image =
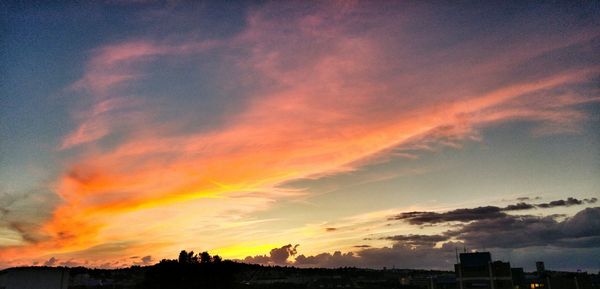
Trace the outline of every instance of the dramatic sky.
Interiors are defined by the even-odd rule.
[[[600,2],[461,1],[461,5],[429,1],[309,1],[240,2],[226,1],[117,1],[44,4],[33,1],[2,2],[1,6],[0,98],[0,268],[19,265],[77,265],[114,267],[153,263],[163,258],[175,258],[180,250],[208,251],[226,258],[265,264],[336,267],[342,266],[452,269],[456,248],[492,251],[493,257],[532,270],[535,261],[544,260],[548,269],[600,271]]]

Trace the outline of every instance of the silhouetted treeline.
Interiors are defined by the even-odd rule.
[[[218,255],[212,256],[207,252],[203,252],[196,255],[193,251],[188,252],[184,250],[181,251],[177,260],[170,260],[164,259],[157,264],[147,269],[143,282],[137,288],[179,288],[183,289],[192,288],[232,288],[235,283],[235,277],[243,265],[229,261],[224,261]]]
[[[212,263],[218,263],[222,262],[222,258],[218,255],[212,256],[207,252],[205,251],[196,255],[193,251],[187,252],[186,250],[182,250],[179,255],[178,262],[182,264],[194,264],[201,263],[205,264]],[[168,260],[162,260],[165,261],[170,261]]]
[[[421,286],[403,285],[399,283],[399,276],[431,275],[450,272],[419,270],[384,270],[362,269],[349,267],[336,269],[269,266],[240,263],[222,259],[218,256],[211,256],[207,251],[197,254],[193,252],[181,251],[177,259],[164,259],[157,264],[150,266],[133,266],[129,268],[113,269],[91,269],[83,267],[69,268],[70,276],[70,281],[69,289],[99,289],[103,288],[118,289],[216,289],[239,288],[252,289],[341,288],[363,288],[367,289],[394,288],[403,289],[426,288]]]

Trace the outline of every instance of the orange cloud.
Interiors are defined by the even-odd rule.
[[[35,257],[43,254],[79,251],[118,238],[135,236],[117,222],[161,207],[207,199],[219,210],[210,216],[217,218],[230,212],[232,207],[238,216],[267,208],[274,200],[294,194],[276,187],[283,182],[318,174],[352,170],[359,160],[367,159],[386,149],[445,136],[460,140],[473,136],[478,128],[500,122],[515,120],[541,121],[545,132],[573,131],[586,116],[572,105],[599,99],[580,95],[559,93],[547,94],[542,102],[555,105],[540,105],[540,100],[532,95],[589,81],[599,71],[596,66],[552,72],[527,79],[514,78],[499,84],[494,80],[521,63],[514,59],[528,59],[546,51],[548,46],[531,48],[528,53],[507,51],[498,59],[469,67],[441,53],[435,60],[451,59],[447,62],[429,63],[422,59],[412,62],[407,52],[394,50],[381,35],[389,35],[390,23],[382,23],[380,30],[357,34],[350,30],[356,18],[346,13],[331,21],[324,12],[282,21],[257,13],[250,16],[247,30],[228,41],[172,44],[138,41],[121,43],[99,49],[89,62],[85,75],[73,87],[87,90],[93,100],[91,106],[74,114],[80,124],[62,140],[61,150],[83,146],[54,185],[63,202],[42,229],[48,239],[33,245],[0,249],[2,257],[22,256]],[[172,129],[182,126],[179,116],[159,117],[161,109],[131,97],[120,96],[119,88],[140,77],[139,62],[164,57],[194,58],[217,45],[224,47],[225,53],[239,53],[244,56],[223,57],[236,71],[240,85],[254,88],[243,95],[246,104],[240,113],[228,116],[220,128],[212,131],[190,130],[173,134]],[[108,148],[101,145],[100,141],[117,132],[121,133],[118,143]],[[241,193],[256,193],[255,199],[236,196]],[[190,212],[188,216],[199,216],[204,212]],[[161,228],[161,230],[183,230],[179,228]],[[158,230],[145,233],[158,235]]]

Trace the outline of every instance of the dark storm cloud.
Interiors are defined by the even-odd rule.
[[[505,214],[500,217],[483,219],[460,225],[458,229],[450,230],[440,234],[428,235],[413,234],[389,236],[381,239],[394,241],[391,246],[378,248],[365,245],[353,246],[359,251],[344,253],[337,251],[333,253],[322,253],[308,256],[301,254],[296,257],[294,262],[288,262],[287,264],[303,267],[327,267],[332,268],[350,266],[374,268],[380,268],[384,266],[402,268],[432,268],[447,269],[451,267],[455,260],[455,248],[485,249],[500,253],[504,256],[512,256],[513,252],[520,252],[529,248],[554,248],[553,252],[566,252],[563,254],[553,253],[556,260],[566,260],[570,258],[569,252],[574,252],[581,255],[587,252],[592,255],[600,253],[600,207],[583,209],[572,217],[559,221],[556,215],[542,217],[529,215],[517,216]],[[540,256],[529,254],[518,259],[525,264],[533,263]],[[265,264],[269,264],[270,257],[262,256],[266,260]],[[444,242],[440,247],[434,246],[439,242]],[[581,260],[587,264],[592,264],[587,260]],[[280,250],[284,247],[273,250]]]
[[[566,206],[566,207],[576,205],[580,205],[585,203],[592,204],[596,202],[597,198],[586,199],[580,200],[575,198],[569,197],[568,199],[564,200],[559,200],[546,203],[537,204],[537,207],[544,208],[548,208]]]
[[[418,211],[408,212],[402,213],[391,218],[393,220],[404,220],[411,224],[415,225],[432,224],[448,222],[467,222],[482,219],[487,219],[500,218],[506,215],[506,214],[502,212],[502,208],[491,206],[486,206],[484,207],[470,208],[458,209],[442,213]]]
[[[397,241],[397,242],[409,245],[426,246],[433,247],[437,242],[444,241],[448,240],[448,237],[444,235],[420,235],[411,234],[407,235],[397,235],[383,238],[387,240]]]
[[[509,215],[504,212],[526,210],[537,208],[567,207],[577,205],[597,203],[597,198],[593,198],[580,200],[575,198],[570,197],[565,200],[558,200],[547,203],[531,204],[532,203],[521,202],[504,207],[490,206],[485,206],[473,208],[462,208],[442,213],[421,211],[405,212],[389,218],[389,220],[402,220],[414,225],[423,225],[453,222],[462,222],[464,223],[479,220],[502,219]]]
[[[290,244],[271,250],[269,255],[247,256],[244,262],[274,265],[292,265],[302,267],[322,267],[333,268],[350,266],[355,267],[378,268],[384,267],[449,269],[455,263],[455,248],[466,248],[478,250],[486,249],[501,257],[515,258],[521,264],[528,266],[536,261],[540,256],[527,252],[533,248],[550,252],[554,263],[558,265],[571,258],[571,254],[592,256],[579,262],[588,266],[595,266],[592,259],[600,253],[600,207],[585,208],[571,217],[555,214],[543,216],[506,214],[506,210],[511,212],[536,208],[541,204],[520,203],[504,207],[489,206],[459,209],[444,213],[426,212],[410,212],[399,215],[401,220],[406,220],[414,224],[437,223],[462,220],[446,232],[431,235],[421,234],[397,235],[379,238],[393,242],[389,247],[373,247],[367,244],[353,246],[357,251],[344,253],[340,251],[319,253],[312,255],[299,254],[293,259],[297,252],[298,245],[294,246]],[[566,206],[596,202],[595,198],[578,200],[573,198],[546,203],[556,206]],[[364,240],[375,240],[373,237]]]
[[[462,240],[473,246],[480,248],[520,248],[538,246],[550,246],[575,248],[600,247],[600,207],[587,208],[579,212],[572,217],[561,222],[550,216],[545,217],[527,216],[507,216],[496,219],[485,219],[466,224],[462,228],[447,232],[447,236]]]
[[[397,235],[384,238],[401,244],[413,246],[432,246],[439,242],[454,240],[462,241],[476,248],[521,248],[537,246],[548,246],[572,248],[600,247],[600,207],[583,209],[573,216],[562,221],[556,220],[563,215],[551,215],[542,217],[529,215],[513,215],[503,214],[499,217],[489,218],[483,218],[461,225],[456,229],[447,231],[441,234],[431,235]]]
[[[523,202],[522,202],[515,204],[506,206],[504,209],[504,211],[510,211],[523,210],[532,209],[536,207],[535,205]]]
[[[297,246],[288,245],[272,249],[270,256],[247,257],[244,261],[253,263],[266,264],[292,265],[302,267],[324,267],[331,268],[351,266],[355,267],[378,268],[385,267],[450,269],[455,261],[455,248],[486,249],[504,256],[518,255],[519,264],[532,264],[540,256],[527,253],[528,248],[541,248],[552,253],[554,262],[558,264],[570,258],[572,253],[581,256],[589,255],[592,259],[600,253],[600,207],[585,208],[573,216],[560,221],[556,214],[542,217],[529,215],[518,216],[505,214],[494,218],[486,218],[463,224],[456,229],[433,235],[412,234],[391,236],[382,238],[394,242],[391,246],[377,248],[369,245],[357,245],[358,251],[343,253],[339,251],[309,255],[299,254],[294,261],[288,261],[296,252]],[[595,265],[590,260],[584,259],[582,264]],[[275,257],[276,252],[281,252],[281,257]],[[475,210],[475,212],[484,212],[487,210]],[[443,242],[440,246],[436,246],[439,242]]]

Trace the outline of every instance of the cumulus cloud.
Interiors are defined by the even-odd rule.
[[[152,257],[150,255],[142,257],[141,261],[145,263],[143,264],[148,264],[152,261]]]
[[[59,261],[54,257],[52,257],[44,263],[44,266],[53,266]]]
[[[60,262],[60,266],[69,267],[75,267],[84,265],[85,264],[72,259],[71,259],[64,261]]]
[[[245,262],[250,263],[270,265],[283,265],[288,264],[288,258],[297,254],[297,250],[298,244],[294,245],[289,244],[278,248],[274,248],[270,251],[269,256],[265,255],[249,256],[244,259]]]
[[[463,240],[473,246],[480,248],[520,248],[538,246],[572,247],[577,248],[600,246],[600,207],[587,208],[579,212],[572,217],[562,221],[558,221],[551,216],[542,217],[534,216],[516,216],[508,215],[494,219],[483,219],[467,224],[456,230],[448,231],[445,235],[449,238],[454,238]]]
[[[352,252],[344,253],[336,250],[333,254],[327,253],[323,253],[313,256],[298,255],[295,259],[294,265],[305,267],[333,267],[352,266],[356,266],[358,263],[358,258]]]
[[[559,265],[570,258],[570,254],[598,254],[600,246],[600,206],[581,210],[573,216],[560,221],[554,215],[546,216],[518,215],[518,216],[505,214],[496,218],[486,218],[460,225],[458,228],[441,233],[428,235],[420,234],[395,235],[381,238],[393,242],[391,246],[381,247],[372,247],[368,245],[360,245],[354,246],[357,250],[353,252],[336,251],[332,253],[325,252],[312,255],[299,254],[294,260],[287,260],[294,255],[286,252],[292,251],[292,245],[272,249],[271,256],[262,255],[245,258],[246,262],[265,264],[277,264],[272,259],[273,252],[283,252],[279,264],[292,265],[302,267],[326,267],[330,268],[351,266],[357,267],[380,268],[384,266],[402,268],[426,268],[449,269],[455,261],[455,249],[464,247],[476,250],[486,249],[503,257],[518,255],[515,259],[521,264],[530,265],[540,257],[526,250],[536,248],[541,251],[551,252],[553,263]],[[596,266],[584,260],[585,265]],[[529,253],[523,255],[522,250]],[[560,254],[555,252],[565,252]]]
[[[408,245],[431,245],[442,241],[459,240],[478,248],[520,248],[536,246],[548,246],[582,248],[600,246],[600,207],[584,209],[573,216],[562,221],[557,221],[557,215],[542,216],[522,215],[511,215],[489,209],[483,210],[474,210],[474,212],[483,212],[492,211],[489,215],[481,214],[459,214],[455,212],[473,211],[468,209],[461,209],[452,211],[448,214],[440,216],[436,215],[419,218],[411,223],[422,224],[426,221],[430,223],[445,221],[471,221],[460,225],[457,229],[447,231],[442,234],[430,235],[397,235],[384,238]]]
[[[373,248],[369,246],[361,246],[360,250],[356,252],[346,252],[336,251],[332,253],[327,252],[314,255],[309,255],[299,254],[293,261],[287,264],[302,267],[322,267],[326,268],[349,267],[379,268],[384,267],[411,268],[425,268],[448,269],[453,264],[454,258],[454,250],[455,246],[463,246],[463,243],[449,243],[439,248],[435,248],[428,246],[411,246],[400,242],[396,242],[390,247]]]
[[[136,265],[140,265],[142,266],[151,265],[153,261],[153,260],[152,256],[148,255],[147,256],[141,257],[139,262],[135,262],[132,264]]]

